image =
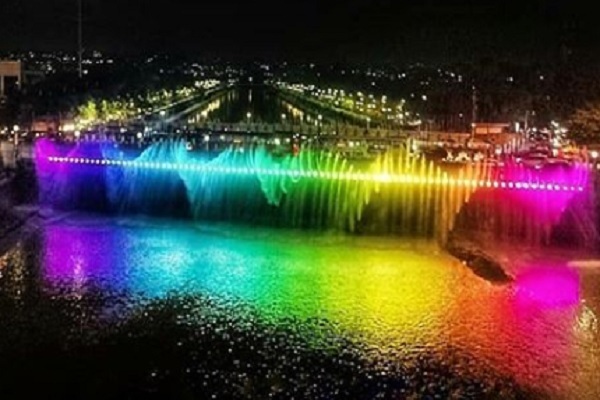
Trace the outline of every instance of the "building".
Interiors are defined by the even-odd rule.
[[[502,123],[474,123],[473,130],[475,136],[481,136],[500,135],[510,133],[510,124]]]
[[[20,89],[23,82],[23,66],[21,61],[0,61],[0,98],[4,97],[14,89]]]

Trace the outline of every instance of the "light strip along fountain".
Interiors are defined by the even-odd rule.
[[[306,148],[295,154],[276,155],[263,145],[228,149],[216,155],[188,151],[185,141],[173,140],[151,145],[140,153],[123,150],[110,143],[80,143],[74,146],[46,141],[36,141],[36,171],[41,203],[66,210],[81,209],[118,214],[138,214],[182,217],[202,221],[227,221],[290,228],[315,229],[374,234],[388,234],[432,238],[445,242],[462,210],[489,210],[491,217],[502,215],[502,222],[514,219],[545,230],[557,224],[570,202],[588,189],[588,167],[577,164],[568,168],[530,169],[518,164],[492,166],[481,163],[467,164],[447,170],[422,156],[415,157],[404,147],[377,156],[373,160],[352,162],[340,154]],[[497,203],[508,209],[509,217],[494,211]],[[470,204],[470,199],[482,197],[491,200]]]
[[[536,181],[520,181],[456,179],[446,175],[440,178],[424,177],[408,174],[353,172],[345,172],[339,171],[333,172],[314,170],[270,168],[232,167],[219,166],[202,163],[184,163],[140,161],[77,157],[53,157],[47,157],[48,162],[63,164],[78,164],[82,165],[160,170],[185,171],[202,173],[242,175],[281,176],[293,178],[346,181],[369,182],[385,184],[406,184],[480,188],[519,190],[527,190],[569,192],[582,192],[585,188],[580,185],[565,185],[554,182]]]

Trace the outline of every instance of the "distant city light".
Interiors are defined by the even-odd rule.
[[[72,123],[68,123],[64,125],[63,124],[62,131],[65,132],[73,132],[75,129],[75,125]]]

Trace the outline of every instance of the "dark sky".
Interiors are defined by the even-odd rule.
[[[85,39],[87,48],[129,53],[152,51],[194,53],[250,58],[268,56],[354,61],[443,60],[448,61],[491,55],[506,57],[535,57],[557,54],[562,46],[573,47],[584,53],[600,50],[600,29],[594,19],[596,13],[583,2],[563,0],[531,1],[405,0],[282,0],[278,2],[261,0],[83,0],[85,12]],[[0,49],[74,50],[76,42],[76,0],[0,0]]]

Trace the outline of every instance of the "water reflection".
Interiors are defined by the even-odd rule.
[[[533,267],[525,271],[518,276],[516,281],[517,289],[517,301],[524,307],[533,302],[543,307],[551,308],[575,306],[579,304],[581,300],[580,287],[580,277],[578,271],[564,266],[557,267]]]
[[[26,277],[28,263],[31,262],[30,255],[27,251],[22,241],[19,241],[10,249],[4,254],[0,253],[0,281],[8,283],[6,292],[11,296],[12,300],[19,301],[22,297],[26,289],[25,277]]]
[[[362,350],[363,357],[378,368],[407,368],[432,355],[459,377],[483,381],[492,391],[500,377],[513,380],[518,384],[553,397],[583,398],[597,392],[594,381],[599,363],[597,320],[593,309],[586,302],[578,271],[564,268],[534,268],[519,278],[513,287],[496,287],[481,280],[427,243],[400,241],[391,239],[344,237],[288,231],[223,227],[207,227],[142,220],[105,220],[83,219],[49,225],[44,231],[42,271],[45,291],[84,298],[89,291],[113,293],[120,304],[127,303],[130,310],[141,309],[151,300],[200,295],[212,299],[234,315],[251,307],[263,318],[277,325],[294,325],[312,346],[320,346],[321,329],[344,338]]]
[[[195,110],[193,114],[187,117],[188,124],[212,122],[233,123],[246,122],[276,124],[282,123],[287,124],[317,124],[319,113],[314,110],[305,109],[282,98],[274,91],[266,87],[257,86],[253,88],[239,88],[225,92]],[[322,115],[322,123],[332,120],[329,115]],[[345,117],[339,116],[339,122],[345,121]]]

